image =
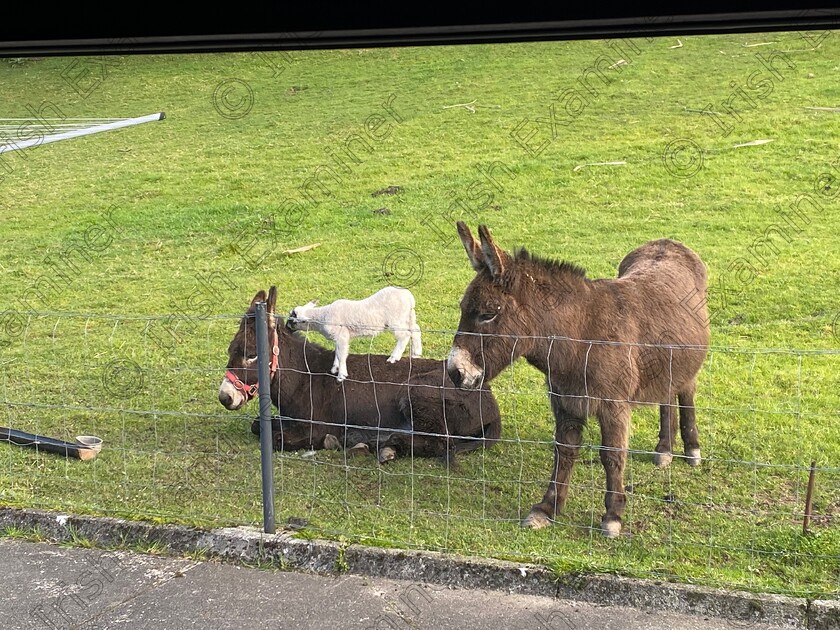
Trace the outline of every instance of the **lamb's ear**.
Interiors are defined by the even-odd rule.
[[[276,286],[271,286],[269,292],[267,302],[267,310],[268,314],[274,314],[275,312],[277,296],[277,290]]]
[[[463,245],[465,249],[471,264],[475,271],[481,271],[485,266],[484,259],[479,242],[474,238],[466,224],[462,221],[457,221],[457,230]]]
[[[309,307],[316,307],[318,303],[317,300],[312,300],[306,305]]]
[[[511,261],[511,257],[497,246],[493,240],[488,228],[484,225],[479,225],[479,235],[481,242],[481,250],[483,254],[485,263],[489,269],[494,278],[500,278],[509,267]]]

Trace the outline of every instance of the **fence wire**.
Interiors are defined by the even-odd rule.
[[[627,501],[622,537],[613,541],[602,538],[598,527],[604,510],[605,474],[599,458],[601,432],[594,417],[588,421],[566,504],[549,529],[526,531],[518,525],[547,489],[553,463],[554,423],[544,376],[520,358],[489,383],[501,410],[502,436],[494,446],[455,456],[459,466],[449,469],[439,458],[403,456],[379,465],[376,451],[357,454],[347,448],[275,452],[274,459],[278,526],[359,542],[538,562],[570,571],[600,570],[721,586],[837,596],[840,588],[840,351],[712,347],[700,372],[695,400],[702,459],[700,467],[687,466],[677,435],[672,465],[661,470],[652,464],[660,425],[657,407],[635,407],[624,476]],[[8,444],[0,445],[0,499],[4,504],[206,525],[259,525],[262,514],[258,438],[250,430],[259,410],[255,401],[232,413],[218,402],[230,343],[242,315],[182,319],[65,313],[29,313],[0,353],[3,426],[69,441],[82,434],[103,438],[102,452],[87,463]],[[351,351],[383,364],[395,341],[389,334],[353,341]],[[455,330],[423,330],[424,357],[446,358]],[[381,423],[383,401],[375,397],[367,424],[348,424],[346,416],[328,421],[294,417],[317,428],[335,423],[359,431]],[[324,378],[305,366],[280,364],[279,380],[302,374],[309,385],[287,395],[311,398],[313,379]],[[816,483],[809,536],[801,533],[810,462],[816,461]],[[457,390],[450,380],[418,384],[418,388]],[[305,343],[334,347],[311,332]],[[348,382],[371,380],[368,374],[349,373]],[[444,435],[419,430],[414,438]],[[401,361],[418,366],[407,350]],[[599,340],[563,340],[593,345]],[[381,393],[388,379],[375,382]]]

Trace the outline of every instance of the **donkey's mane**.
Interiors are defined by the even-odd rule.
[[[585,279],[586,275],[585,269],[576,264],[564,261],[546,258],[534,255],[528,252],[526,248],[522,247],[516,250],[514,254],[515,261],[524,261],[532,263],[546,272],[553,274],[568,274]]]

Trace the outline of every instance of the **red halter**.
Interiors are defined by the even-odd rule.
[[[226,370],[226,378],[233,384],[234,388],[243,393],[246,403],[258,393],[259,382],[249,385],[240,380],[231,370]],[[275,374],[279,366],[279,346],[276,325],[272,329],[272,355],[270,367],[270,381],[273,380]]]

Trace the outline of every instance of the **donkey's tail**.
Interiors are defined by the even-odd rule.
[[[410,319],[409,323],[411,332],[411,357],[418,358],[422,356],[422,347],[421,332],[417,322],[416,313],[413,305],[410,311]]]

